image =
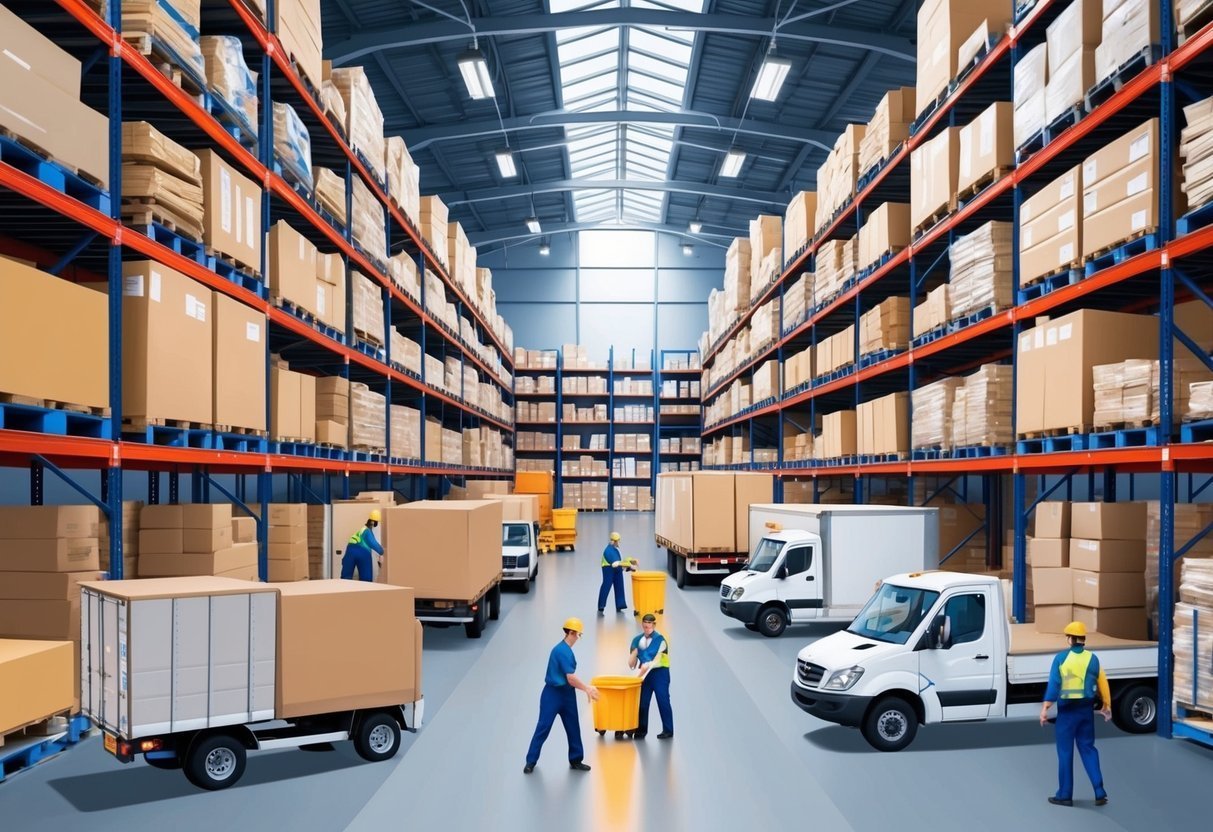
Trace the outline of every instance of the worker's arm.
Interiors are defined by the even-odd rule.
[[[1048,711],[1058,699],[1060,694],[1060,665],[1063,655],[1058,655],[1054,660],[1050,672],[1047,687],[1040,715],[1040,723],[1043,727],[1047,722]]]
[[[376,538],[374,532],[369,529],[364,529],[363,539],[364,545],[371,549],[381,556],[384,555],[384,551],[381,545]]]
[[[590,700],[595,701],[599,698],[598,690],[594,687],[583,683],[574,673],[567,673],[566,678],[569,685],[578,690],[584,691]]]
[[[1102,707],[1099,712],[1104,716],[1106,722],[1111,718],[1111,712],[1112,700],[1110,692],[1110,687],[1104,671],[1100,667],[1097,677],[1097,687]]]
[[[630,650],[629,663],[629,668],[634,669],[638,666],[638,649],[634,647]]]

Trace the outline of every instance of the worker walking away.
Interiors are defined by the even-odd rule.
[[[611,532],[609,542],[603,552],[601,561],[602,577],[598,601],[598,614],[603,616],[608,596],[613,586],[617,612],[624,612],[627,608],[624,586],[623,572],[630,567],[630,562],[624,560],[618,547],[621,537],[619,533]]]
[[[1084,648],[1088,631],[1082,622],[1071,622],[1063,631],[1068,638],[1070,647],[1056,656],[1053,662],[1040,718],[1042,727],[1047,721],[1048,710],[1053,703],[1057,703],[1056,744],[1059,767],[1059,787],[1055,795],[1048,800],[1052,805],[1073,806],[1073,761],[1075,744],[1094,790],[1096,806],[1104,806],[1108,801],[1094,740],[1094,715],[1097,694],[1101,714],[1107,722],[1111,717],[1111,697],[1108,683],[1097,656]]]
[[[376,538],[374,531],[381,521],[381,513],[379,509],[372,509],[364,527],[353,534],[348,540],[342,560],[341,579],[351,579],[356,568],[360,581],[372,582],[374,578],[372,563],[372,553],[377,554],[379,566],[382,566],[384,550]]]
[[[590,701],[595,701],[600,697],[597,689],[584,683],[575,675],[576,663],[573,648],[584,632],[584,626],[580,619],[571,616],[563,624],[564,637],[552,650],[549,657],[543,690],[541,694],[539,718],[526,758],[524,773],[532,773],[555,720],[559,715],[568,740],[570,769],[577,771],[589,771],[591,767],[583,762],[584,752],[580,732],[577,704],[576,690],[584,691]]]
[[[669,739],[673,737],[674,729],[672,710],[670,700],[669,642],[656,628],[656,617],[651,612],[642,617],[642,633],[632,640],[629,667],[640,670],[643,676],[640,698],[638,729],[632,735],[637,739],[642,739],[647,735],[650,700],[655,694],[663,728],[657,739]]]

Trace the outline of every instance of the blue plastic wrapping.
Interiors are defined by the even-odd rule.
[[[311,149],[310,134],[291,106],[281,102],[273,102],[274,132],[274,146],[275,156],[288,174],[311,191],[314,186],[311,159]]]
[[[212,93],[222,101],[222,111],[250,136],[255,138],[258,133],[258,99],[257,74],[249,69],[244,59],[241,41],[235,36],[206,36],[201,38],[201,47],[208,86]]]

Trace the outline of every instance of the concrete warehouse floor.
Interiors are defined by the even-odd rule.
[[[789,702],[788,687],[796,654],[806,641],[830,633],[830,628],[793,628],[779,640],[764,639],[718,613],[715,587],[698,586],[681,591],[668,582],[665,630],[672,643],[672,694],[677,730],[672,743],[651,738],[638,744],[597,738],[584,697],[579,697],[589,774],[568,771],[564,734],[557,723],[533,776],[520,771],[535,721],[547,654],[568,614],[586,620],[587,636],[576,649],[582,678],[624,671],[626,644],[635,631],[632,615],[595,617],[600,552],[610,528],[622,532],[624,555],[640,557],[642,568],[665,565],[653,542],[653,515],[581,516],[581,545],[576,553],[544,556],[533,594],[506,593],[503,615],[479,642],[465,639],[462,629],[426,630],[424,679],[428,722],[391,763],[364,764],[346,743],[329,753],[286,752],[251,755],[243,782],[223,793],[198,792],[177,772],[159,771],[139,762],[124,767],[105,755],[97,738],[0,786],[0,817],[4,829],[133,830],[165,825],[177,832],[224,829],[354,830],[417,829],[604,829],[699,830],[815,827],[832,830],[1068,829],[1078,830],[1198,829],[1208,825],[1206,790],[1213,754],[1189,743],[1125,735],[1101,723],[1096,730],[1111,804],[1097,811],[1080,765],[1076,773],[1078,806],[1070,810],[1045,804],[1056,785],[1052,729],[1030,722],[924,728],[909,751],[882,755],[869,748],[858,732],[816,721]],[[385,639],[381,633],[350,633],[351,638]]]

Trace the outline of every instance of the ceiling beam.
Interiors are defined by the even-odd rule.
[[[692,242],[700,238],[710,237],[727,239],[748,234],[748,229],[706,225],[701,234],[691,235],[685,226],[650,222],[633,221],[620,224],[610,220],[598,222],[574,222],[544,226],[540,234],[532,234],[520,225],[468,233],[469,242],[479,249],[496,244],[542,238],[564,233],[589,230],[638,230],[653,231],[671,234]]]
[[[542,33],[565,29],[592,27],[638,26],[768,37],[775,31],[780,40],[810,42],[875,51],[909,62],[916,61],[916,48],[907,38],[885,33],[806,21],[789,24],[779,29],[777,19],[713,13],[709,14],[667,10],[621,7],[617,8],[549,14],[530,14],[473,18],[474,33],[477,38]],[[326,45],[326,57],[341,66],[378,50],[404,48],[440,42],[470,42],[474,34],[466,24],[445,18],[422,22],[357,31],[347,39]]]
[[[724,186],[687,181],[566,179],[446,193],[440,195],[445,205],[452,206],[482,202],[498,201],[532,196],[536,194],[557,193],[570,190],[613,191],[630,190],[693,194],[729,199],[764,205],[784,205],[787,201],[786,195],[759,191],[740,187],[733,188]]]
[[[495,118],[472,121],[460,121],[414,128],[389,121],[385,124],[385,131],[390,133],[403,132],[411,151],[417,151],[436,141],[477,138],[498,133],[594,124],[653,124],[703,128],[813,144],[827,151],[831,150],[837,134],[829,131],[794,127],[778,123],[718,116],[708,113],[686,110],[671,112],[633,111],[573,112],[559,110],[500,120]]]

